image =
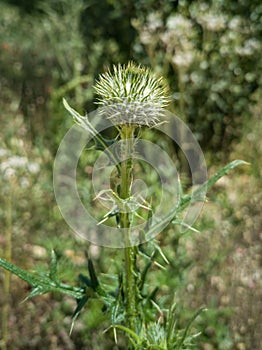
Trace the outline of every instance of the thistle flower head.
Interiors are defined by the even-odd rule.
[[[120,124],[132,124],[152,126],[159,123],[164,112],[164,108],[168,105],[169,100],[167,86],[162,78],[158,78],[148,69],[132,63],[123,66],[119,65],[113,67],[113,71],[102,74],[96,84],[95,89],[98,96],[98,104],[102,107],[102,111],[113,123]]]

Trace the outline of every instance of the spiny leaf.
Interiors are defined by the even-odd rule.
[[[88,296],[86,295],[85,294],[82,298],[77,300],[77,306],[72,316],[72,322],[70,330],[70,335],[71,335],[74,325],[75,322],[81,311],[87,302],[88,300]]]
[[[68,295],[78,299],[82,297],[85,291],[81,288],[73,287],[67,285],[60,282],[56,283],[51,279],[49,275],[37,275],[30,272],[24,270],[2,258],[0,258],[0,266],[14,274],[27,283],[33,287],[33,291],[29,295],[28,297],[34,296],[40,294],[44,294],[50,292],[56,292]]]
[[[140,279],[138,285],[140,291],[142,291],[144,286],[147,274],[149,270],[152,265],[153,261],[149,261],[146,265],[141,273]]]
[[[122,325],[114,325],[109,328],[115,328],[119,329],[123,331],[132,337],[137,343],[138,345],[140,341],[140,340],[139,336],[133,331],[130,329]]]
[[[101,136],[98,132],[89,121],[87,117],[88,116],[82,116],[75,110],[69,105],[65,98],[63,98],[63,102],[64,106],[71,115],[72,115],[75,122],[90,133],[95,139],[99,144],[99,145],[103,145],[103,149],[105,149],[108,147],[107,146]]]
[[[180,348],[183,344],[189,332],[192,325],[192,324],[197,317],[200,313],[207,310],[206,308],[200,308],[192,317],[187,324],[186,328],[185,329],[182,337],[179,343],[178,348],[179,350]]]
[[[88,258],[88,266],[89,274],[91,279],[92,285],[92,287],[95,291],[98,288],[99,284],[99,282],[95,272],[93,264],[90,258]]]
[[[167,264],[169,264],[169,262],[167,258],[163,252],[160,246],[154,241],[152,242],[154,247],[158,252],[162,258],[165,262]]]
[[[171,342],[173,334],[175,330],[176,326],[176,320],[177,322],[176,316],[176,312],[177,304],[175,303],[173,303],[168,313],[167,324],[167,342],[168,344]]]
[[[97,150],[101,150],[105,152],[115,165],[118,171],[119,174],[120,172],[119,161],[111,151],[109,147],[111,145],[116,141],[114,140],[108,140],[104,139],[101,135],[89,121],[87,116],[82,116],[69,105],[67,101],[63,97],[63,102],[64,106],[71,115],[72,115],[75,122],[84,129],[88,131],[93,137]]]
[[[39,286],[35,288],[34,288],[24,300],[25,301],[27,301],[29,299],[39,295],[42,295],[48,292],[48,290],[43,288],[44,287]]]
[[[57,272],[57,258],[56,254],[54,250],[52,250],[51,253],[50,269],[50,273],[49,275],[51,280],[56,283],[59,283]]]
[[[43,277],[45,276],[38,277],[31,273],[24,270],[13,264],[2,258],[0,258],[0,266],[14,274],[24,281],[26,282],[33,287],[37,287],[39,283],[39,282],[44,283],[48,282],[48,278]]]
[[[177,205],[161,218],[152,224],[150,228],[146,233],[147,239],[153,237],[156,233],[160,232],[162,227],[164,227],[174,218],[192,203],[199,201],[205,201],[205,196],[207,191],[212,188],[217,181],[236,167],[242,165],[247,165],[250,164],[242,160],[234,160],[221,169],[214,175],[203,184],[198,187],[192,194],[184,195],[178,203],[175,204]]]
[[[157,294],[159,290],[159,287],[155,287],[152,292],[148,295],[147,294],[145,301],[144,299],[143,304],[145,307],[147,309],[152,307],[152,300],[153,302],[156,298]]]
[[[181,225],[185,227],[187,228],[185,229],[192,231],[196,233],[200,233],[200,231],[189,225],[185,223],[181,220],[173,220],[172,223],[176,225]]]
[[[92,283],[90,279],[82,274],[79,274],[79,278],[80,280],[84,285],[89,287],[92,288]]]
[[[200,200],[204,200],[205,195],[207,191],[211,189],[219,179],[220,179],[225,175],[227,174],[236,167],[240,165],[246,165],[250,164],[242,160],[235,160],[233,161],[222,168],[215,174],[203,184],[195,191],[193,193],[190,198],[186,199],[190,201],[191,197],[196,201]]]

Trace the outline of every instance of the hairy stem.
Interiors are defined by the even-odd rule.
[[[135,268],[135,249],[131,246],[132,244],[130,235],[131,219],[132,213],[126,212],[122,212],[120,215],[120,225],[122,229],[125,229],[125,246],[124,250],[125,262],[125,287],[126,309],[126,315],[128,327],[134,331],[135,330],[137,311],[136,281]],[[122,146],[122,155],[123,159],[121,165],[120,196],[123,199],[128,199],[131,194],[132,176],[133,164],[132,157],[134,145],[134,126],[123,126],[120,132],[123,143]]]

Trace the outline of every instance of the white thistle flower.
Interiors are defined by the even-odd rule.
[[[158,78],[148,69],[131,62],[123,66],[119,65],[113,67],[113,72],[107,72],[101,75],[96,84],[95,89],[99,97],[98,102],[104,115],[114,123],[119,124],[131,124],[152,126],[159,123],[164,112],[164,108],[168,105],[169,99],[167,93],[167,86],[162,78]]]

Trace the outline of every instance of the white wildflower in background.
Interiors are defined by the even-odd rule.
[[[31,163],[28,163],[27,167],[30,173],[33,174],[37,174],[40,170],[40,165],[38,163],[34,162],[29,162]]]
[[[167,29],[173,31],[178,36],[186,36],[190,35],[190,31],[192,30],[192,24],[190,20],[181,15],[172,15],[167,19],[167,23],[166,25]]]
[[[33,174],[37,174],[40,170],[40,166],[38,163],[34,162],[29,162],[27,157],[19,156],[12,156],[3,161],[0,165],[0,172],[2,172],[3,176],[3,178],[7,180],[16,175],[19,174],[21,175],[21,170],[27,174],[25,175],[30,175],[27,173]],[[9,152],[1,152],[6,155]],[[25,181],[22,182],[25,183]]]
[[[261,42],[254,38],[250,38],[243,43],[243,46],[240,46],[236,47],[236,53],[240,55],[241,56],[251,56],[255,54],[257,52],[259,53],[261,50]]]
[[[172,58],[172,62],[177,66],[187,68],[185,67],[189,67],[192,63],[194,59],[194,56],[193,51],[179,51],[175,53],[175,54]]]
[[[8,161],[10,167],[19,168],[23,167],[27,164],[28,160],[26,157],[17,156],[13,156],[9,158]]]
[[[220,31],[226,28],[227,17],[225,15],[221,14],[216,14],[212,12],[206,12],[208,13],[204,13],[202,16],[197,18],[197,21],[206,29],[210,31]]]
[[[28,159],[25,157],[15,156],[9,157],[6,161],[1,163],[0,168],[1,171],[4,171],[9,168],[13,168],[14,169],[24,167],[27,165]]]
[[[164,112],[164,108],[169,104],[169,98],[167,92],[167,86],[162,78],[158,78],[148,69],[132,63],[125,65],[114,66],[112,72],[109,71],[101,75],[95,86],[98,97],[98,103],[101,107],[101,111],[114,123],[121,124],[132,124],[152,126],[160,122],[161,117]]]
[[[167,19],[166,30],[161,36],[161,41],[165,44],[168,55],[173,64],[180,68],[186,68],[190,66],[194,60],[195,55],[194,36],[193,26],[191,21],[185,17],[181,15],[172,15]]]
[[[192,17],[193,18],[206,30],[208,31],[215,32],[223,30],[227,28],[228,22],[228,16],[220,11],[218,12],[216,8],[215,7],[211,7],[209,4],[205,3],[194,2],[190,8],[190,13]]]
[[[161,19],[159,14],[154,12],[155,13],[150,13],[148,16],[147,22],[147,26],[148,30],[152,33],[155,32],[160,29],[163,25],[162,19]]]
[[[20,181],[19,181],[22,188],[28,188],[30,185],[30,183],[27,177],[24,176],[20,178]]]
[[[2,148],[0,148],[0,157],[3,157],[8,155],[9,153],[10,152],[6,149]]]
[[[239,31],[239,28],[240,30],[242,24],[241,17],[237,16],[233,17],[228,23],[228,28],[232,30],[233,31]]]
[[[7,168],[3,173],[4,173],[3,178],[6,180],[10,180],[14,175],[15,177],[16,173],[15,169],[11,168]]]
[[[191,21],[181,15],[171,15],[167,20],[166,27],[166,31],[161,35],[161,39],[166,46],[168,47],[172,47],[174,48],[178,46],[187,46],[189,42],[190,42],[194,35]]]
[[[142,44],[146,45],[150,44],[150,43],[152,39],[152,32],[151,34],[145,26],[142,30],[141,28],[140,35],[140,40]]]
[[[163,27],[163,22],[160,16],[160,14],[156,12],[151,12],[148,16],[145,24],[141,25],[141,23],[138,19],[134,19],[132,20],[132,24],[139,32],[140,40],[142,44],[147,45],[152,45],[152,42],[156,42],[157,40],[157,34],[160,33]]]

